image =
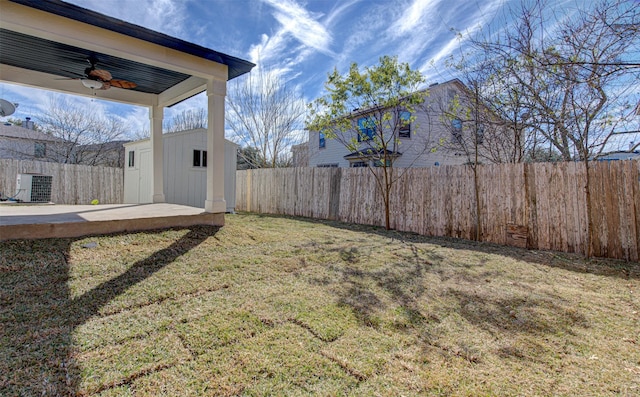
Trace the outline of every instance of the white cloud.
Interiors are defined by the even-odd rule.
[[[431,23],[437,19],[437,12],[438,6],[441,0],[414,0],[412,4],[407,8],[404,11],[394,22],[388,30],[388,33],[393,37],[399,37],[406,35],[415,36],[416,32],[422,33],[432,28]]]
[[[0,97],[10,102],[19,104],[14,114],[8,117],[24,119],[26,117],[30,117],[34,118],[44,110],[43,104],[45,104],[50,93],[46,91],[30,87],[10,84],[6,83],[1,83],[0,88],[1,92]]]
[[[324,23],[326,27],[331,27],[334,23],[340,17],[345,13],[347,9],[361,1],[362,0],[352,0],[350,1],[342,1],[338,2],[338,5],[331,10],[325,19]]]
[[[404,7],[400,6],[395,14],[388,15],[393,22],[384,32],[384,39],[396,49],[396,53],[401,62],[407,62],[412,65],[420,61],[426,52],[441,40],[439,34],[449,28],[447,14],[455,8],[441,0],[413,0]]]
[[[436,63],[440,62],[443,58],[447,57],[452,54],[454,50],[458,49],[460,45],[461,41],[457,37],[448,41],[445,45],[441,47],[439,51],[433,56],[429,62],[433,62]]]
[[[455,29],[462,34],[460,37],[456,36],[443,40],[439,40],[439,46],[428,55],[428,59],[425,59],[419,69],[426,76],[428,80],[442,75],[437,71],[433,71],[434,67],[437,69],[446,69],[443,64],[445,59],[456,52],[464,48],[469,39],[480,32],[484,28],[488,27],[495,18],[500,9],[505,7],[505,0],[492,0],[477,4],[473,13],[469,12],[465,18],[461,18],[461,13],[457,10],[452,9],[442,10],[446,23],[454,18],[457,18]]]
[[[309,56],[314,52],[313,49],[301,45],[298,47],[288,52],[292,55],[282,55],[282,57],[276,60],[265,61],[263,57],[261,60],[251,72],[257,74],[261,70],[268,70],[268,73],[282,79],[283,81],[287,82],[299,77],[303,72],[296,68]]]
[[[377,60],[383,54],[378,50],[386,47],[388,43],[380,32],[384,30],[388,25],[390,17],[390,11],[387,5],[370,5],[365,8],[363,13],[359,14],[349,22],[348,27],[343,33],[344,41],[343,47],[340,52],[337,65],[339,69],[345,67],[353,62],[366,63]]]
[[[315,51],[303,45],[292,48],[288,45],[286,36],[283,31],[279,31],[274,36],[270,37],[265,34],[262,35],[260,43],[251,46],[249,52],[249,60],[257,65],[251,71],[252,74],[258,73],[262,69],[267,68],[271,74],[276,75],[286,81],[294,79],[299,76],[302,72],[295,69],[309,56]],[[296,71],[293,75],[289,73]]]
[[[149,111],[146,107],[132,106],[125,111],[116,112],[112,111],[108,114],[115,116],[121,119],[128,128],[127,136],[124,138],[133,140],[141,138],[143,132],[149,133],[150,129]]]
[[[314,15],[293,1],[289,0],[263,0],[275,9],[273,16],[281,25],[283,30],[291,35],[297,40],[305,45],[314,49],[320,52],[332,56],[336,55],[331,51],[332,37],[331,32],[326,29],[322,24],[317,21],[322,15],[318,14]]]
[[[67,0],[81,7],[93,10],[143,27],[174,36],[184,36],[185,32],[185,27],[188,22],[187,11],[188,2],[180,0],[135,0],[135,3],[130,0]]]
[[[275,35],[271,36],[264,34],[261,35],[260,43],[251,45],[249,51],[249,57],[251,62],[258,64],[262,63],[267,64],[279,62],[284,53],[288,51],[288,46],[287,39],[283,31],[279,31]]]
[[[321,53],[335,58],[335,53],[331,50],[332,36],[330,32],[323,24],[318,21],[324,15],[312,13],[293,1],[287,0],[261,0],[266,4],[273,8],[272,15],[278,24],[278,29],[272,34],[263,33],[260,37],[260,41],[250,46],[248,53],[249,60],[257,64],[254,72],[263,67],[267,67],[269,71],[287,81],[293,80],[302,73],[299,68],[309,57],[316,53]],[[328,17],[329,22],[337,14],[356,1],[353,1],[336,9]]]

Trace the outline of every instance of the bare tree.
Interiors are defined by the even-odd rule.
[[[60,144],[52,145],[47,149],[46,160],[74,164],[97,165],[116,165],[108,159],[123,156],[122,141],[116,142],[123,138],[127,130],[126,126],[119,118],[112,116],[105,116],[92,112],[61,97],[51,97],[48,108],[38,119],[39,130],[56,139]]]
[[[196,129],[207,129],[207,116],[205,110],[202,108],[195,108],[193,109],[187,109],[164,121],[163,126],[163,133],[171,133]],[[138,140],[149,138],[151,134],[147,126],[137,131],[134,131],[129,134],[133,139]]]
[[[198,108],[196,109],[187,109],[177,114],[170,119],[166,121],[163,129],[165,133],[169,133],[189,130],[203,128],[207,128],[207,114],[203,108]]]
[[[233,131],[233,139],[243,146],[257,149],[259,156],[252,157],[252,161],[261,160],[262,164],[253,164],[260,168],[286,166],[290,155],[289,147],[301,142],[303,138],[303,117],[306,111],[306,107],[301,93],[297,90],[290,87],[276,74],[261,67],[256,71],[249,74],[243,80],[238,78],[229,89],[226,100],[227,104],[226,119],[227,127]]]
[[[640,8],[633,1],[617,0],[602,0],[575,11],[570,15],[555,16],[543,0],[524,3],[511,13],[517,22],[503,31],[472,40],[475,57],[465,63],[474,66],[470,74],[481,84],[483,101],[506,122],[516,136],[533,144],[526,149],[535,154],[541,145],[548,145],[558,151],[565,161],[576,159],[584,162],[587,178],[585,189],[587,198],[587,214],[589,226],[587,246],[590,253],[593,228],[591,216],[589,162],[610,150],[610,143],[618,137],[621,131],[629,132],[627,127],[633,116],[633,107],[638,101],[637,86],[640,76],[640,63],[629,57],[640,52]]]
[[[544,0],[525,3],[513,12],[518,21],[512,27],[486,39],[473,40],[474,52],[479,55],[474,60],[477,80],[483,83],[484,98],[504,120],[516,122],[529,129],[529,136],[543,143],[548,142],[560,152],[565,160],[594,158],[609,150],[608,144],[617,134],[633,114],[632,107],[637,101],[636,85],[640,76],[640,64],[628,59],[629,54],[638,54],[640,42],[640,9],[631,2],[623,0],[601,0],[591,7],[578,10],[570,16],[551,16]]]
[[[428,106],[435,107],[442,123],[449,133],[450,138],[442,143],[443,149],[464,156],[468,164],[495,163],[516,163],[524,161],[524,156],[528,145],[523,125],[517,125],[517,118],[510,120],[509,115],[490,107],[494,103],[485,101],[483,93],[484,88],[478,80],[469,80],[468,86],[457,92],[445,96],[438,101],[431,101]],[[497,100],[493,94],[492,101]]]

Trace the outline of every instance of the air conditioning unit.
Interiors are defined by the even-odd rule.
[[[52,175],[32,174],[17,174],[16,186],[17,192],[15,199],[24,202],[51,202]]]

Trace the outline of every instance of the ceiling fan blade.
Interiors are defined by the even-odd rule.
[[[78,76],[78,78],[86,77],[85,76],[85,74],[79,73],[76,72],[63,69],[60,69],[60,71],[70,74]]]
[[[108,81],[112,79],[112,76],[110,72],[106,70],[98,69],[92,69],[87,73],[88,77],[94,77],[102,81]]]
[[[91,64],[91,67],[85,68],[84,75],[65,70],[63,71],[74,75],[83,76],[77,79],[81,80],[85,87],[95,90],[107,90],[113,87],[127,89],[131,89],[137,87],[137,84],[126,80],[117,79],[113,79],[112,75],[109,71],[102,69],[97,69],[95,68],[97,61],[95,58],[90,58],[86,60]],[[74,80],[77,78],[63,78],[66,79]]]
[[[138,85],[137,84],[129,81],[117,79],[111,79],[109,82],[111,86],[119,88],[129,89],[134,88]]]

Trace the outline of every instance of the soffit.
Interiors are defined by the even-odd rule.
[[[254,65],[249,62],[89,10],[57,0],[44,1],[22,0],[0,0],[0,79],[16,83],[81,95],[91,95],[122,102],[149,106],[158,103],[170,105],[203,91],[208,79],[230,79],[250,71]],[[86,68],[91,66],[87,59],[97,60],[96,68],[110,72],[113,78],[134,82],[137,86],[131,89],[113,88],[106,90],[90,90],[74,79],[82,78]]]

